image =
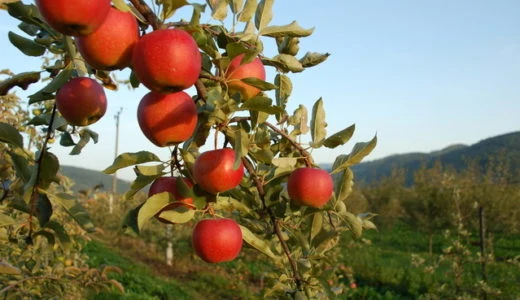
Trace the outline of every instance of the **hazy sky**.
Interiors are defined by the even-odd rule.
[[[315,27],[314,35],[300,41],[300,56],[309,51],[332,53],[327,62],[298,74],[290,74],[294,87],[289,106],[290,113],[300,104],[304,104],[310,111],[314,102],[322,96],[325,101],[329,135],[355,122],[357,129],[351,142],[332,151],[314,151],[317,162],[330,162],[339,154],[348,153],[356,141],[368,141],[377,133],[379,145],[367,159],[374,159],[393,154],[415,151],[428,152],[456,143],[472,144],[490,136],[520,130],[520,1],[447,0],[425,1],[384,0],[376,1],[301,1],[279,0],[275,2],[273,25],[283,25],[296,19],[303,28]],[[120,152],[151,151],[166,159],[169,154],[169,150],[155,147],[141,133],[136,120],[136,108],[140,99],[147,91],[143,88],[130,91],[123,87],[116,93],[108,92],[109,107],[105,117],[90,128],[100,134],[100,143],[88,145],[80,156],[68,156],[69,148],[53,145],[51,151],[59,155],[63,164],[102,169],[111,164],[114,156],[115,115],[122,106],[120,141]],[[38,70],[40,63],[39,58],[27,58],[9,43],[6,33],[18,24],[0,10],[0,69],[8,68],[15,72]],[[271,40],[266,40],[266,56],[275,56]],[[189,16],[189,9],[181,9],[179,16]],[[126,170],[121,176],[132,178],[131,170]],[[274,72],[268,72],[268,80],[273,80]],[[128,73],[118,73],[120,78]],[[28,95],[17,90],[18,95]]]

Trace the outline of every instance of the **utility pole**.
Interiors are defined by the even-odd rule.
[[[113,210],[113,200],[115,196],[117,193],[117,171],[113,173],[112,188],[112,193],[110,197],[109,198],[109,213],[112,214]],[[119,134],[119,126],[120,116],[122,112],[123,108],[119,108],[121,109],[114,115],[114,117],[116,124],[116,131],[115,146],[115,150],[114,159],[116,158],[118,154]]]

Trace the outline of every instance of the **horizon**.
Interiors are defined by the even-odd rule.
[[[272,25],[284,25],[296,20],[304,28],[316,28],[310,37],[301,39],[299,57],[308,51],[332,54],[327,61],[302,73],[288,74],[295,85],[287,109],[290,114],[299,104],[303,104],[311,111],[313,103],[322,96],[326,112],[328,136],[354,123],[357,131],[347,144],[332,150],[312,151],[318,163],[334,161],[333,157],[350,152],[355,143],[368,141],[377,134],[379,144],[364,161],[370,161],[393,155],[414,152],[428,153],[455,144],[472,145],[486,138],[518,131],[520,127],[518,116],[520,109],[520,24],[520,2],[509,0],[489,2],[463,0],[455,2],[413,3],[401,0],[388,3],[384,1],[367,2],[331,1],[324,4],[326,9],[313,9],[314,1],[307,0],[299,2],[275,1]],[[89,143],[78,157],[68,155],[70,149],[54,144],[51,149],[60,159],[63,165],[92,168],[101,170],[111,165],[114,158],[115,128],[114,117],[121,107],[119,153],[147,150],[167,161],[170,151],[156,147],[143,136],[137,124],[136,109],[138,102],[147,91],[143,87],[130,91],[121,85],[118,93],[107,91],[109,105],[105,117],[89,127],[100,135],[98,144]],[[0,42],[4,45],[0,63],[3,69],[9,69],[16,73],[40,69],[41,59],[23,56],[7,39],[7,32],[11,30],[23,35],[17,27],[18,22],[2,11],[0,21]],[[38,84],[25,91],[13,89],[22,99],[38,89]],[[272,41],[264,39],[266,56],[275,55]],[[188,6],[180,9],[173,19],[189,16],[192,12]],[[133,178],[133,171],[128,168],[117,173],[119,178]],[[120,80],[128,77],[127,72],[114,72]],[[268,68],[268,82],[274,79],[273,68]],[[212,21],[207,15],[202,21]]]

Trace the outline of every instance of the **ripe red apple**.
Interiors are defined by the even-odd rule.
[[[135,74],[141,83],[151,90],[158,92],[170,92],[183,90],[188,88],[196,82],[200,74],[201,68],[201,56],[197,44],[190,34],[180,29],[160,29],[144,35],[135,46],[132,58],[132,63]]]
[[[233,168],[235,157],[235,152],[229,148],[225,148],[223,149],[213,150],[202,153],[195,161],[193,168],[193,176],[196,183],[204,190],[214,194],[232,189],[239,185],[244,174],[244,169],[242,161],[237,169]]]
[[[199,221],[194,228],[192,236],[192,245],[197,255],[205,261],[209,263],[214,263],[230,261],[237,257],[242,247],[242,233],[238,224],[232,219],[223,218],[221,219],[207,219]]]
[[[36,5],[45,20],[52,28],[61,33],[67,35],[79,36],[89,34],[95,31],[103,22],[109,11],[111,0],[36,0]]]
[[[230,94],[237,93],[237,92],[241,94],[243,100],[249,99],[257,95],[261,90],[244,82],[240,79],[254,77],[265,81],[266,77],[265,68],[260,59],[257,57],[250,62],[241,64],[245,54],[240,54],[232,59],[226,71],[225,76]]]
[[[89,35],[79,37],[76,39],[79,51],[87,63],[94,68],[102,70],[110,70],[121,69],[129,66],[131,62],[133,48],[139,39],[138,24],[136,19],[131,12],[123,12],[115,8],[110,8],[109,12],[101,26]]]
[[[56,94],[56,101],[57,109],[61,114],[70,124],[78,126],[86,126],[96,122],[105,114],[107,107],[107,99],[103,87],[94,80],[86,77],[78,77],[71,80],[63,85]]]
[[[178,144],[190,138],[194,131],[197,124],[197,109],[195,103],[189,95],[182,91],[168,94],[163,94],[155,92],[150,92],[143,97],[138,106],[137,115],[139,125],[143,133],[151,142],[160,147]]]
[[[331,175],[325,170],[314,168],[299,168],[292,172],[288,180],[287,188],[290,198],[296,203],[300,205],[304,205],[317,208],[320,208],[326,204],[333,194],[333,181]]]

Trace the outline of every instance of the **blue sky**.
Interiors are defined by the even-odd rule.
[[[394,154],[414,151],[429,152],[456,143],[472,144],[490,136],[520,130],[520,1],[485,1],[481,0],[429,1],[396,0],[392,1],[318,1],[302,0],[298,1],[278,0],[275,4],[272,24],[281,25],[297,20],[302,27],[315,27],[314,35],[300,41],[300,56],[309,51],[332,53],[327,62],[299,74],[290,75],[295,87],[289,105],[289,112],[302,103],[310,110],[317,99],[322,97],[325,103],[329,135],[355,122],[357,129],[351,142],[332,151],[314,151],[317,162],[331,162],[335,156],[349,152],[356,141],[368,141],[377,133],[379,145],[367,159],[375,159]],[[136,108],[140,99],[147,91],[141,88],[131,91],[122,87],[118,93],[108,92],[109,108],[104,118],[90,128],[100,133],[100,143],[88,145],[79,157],[67,155],[69,149],[55,145],[51,150],[59,155],[63,164],[102,169],[112,163],[115,132],[114,116],[122,106],[120,152],[151,151],[166,159],[169,154],[168,149],[157,148],[142,136],[136,121]],[[0,11],[0,69],[9,68],[16,72],[37,70],[41,60],[26,57],[8,43],[7,34],[18,23]],[[275,56],[270,40],[266,40],[266,56]],[[180,9],[179,16],[190,15],[189,9]],[[121,173],[124,178],[132,178],[131,170]],[[274,72],[268,72],[268,80],[273,80]],[[28,94],[17,89],[17,94],[24,96]]]

